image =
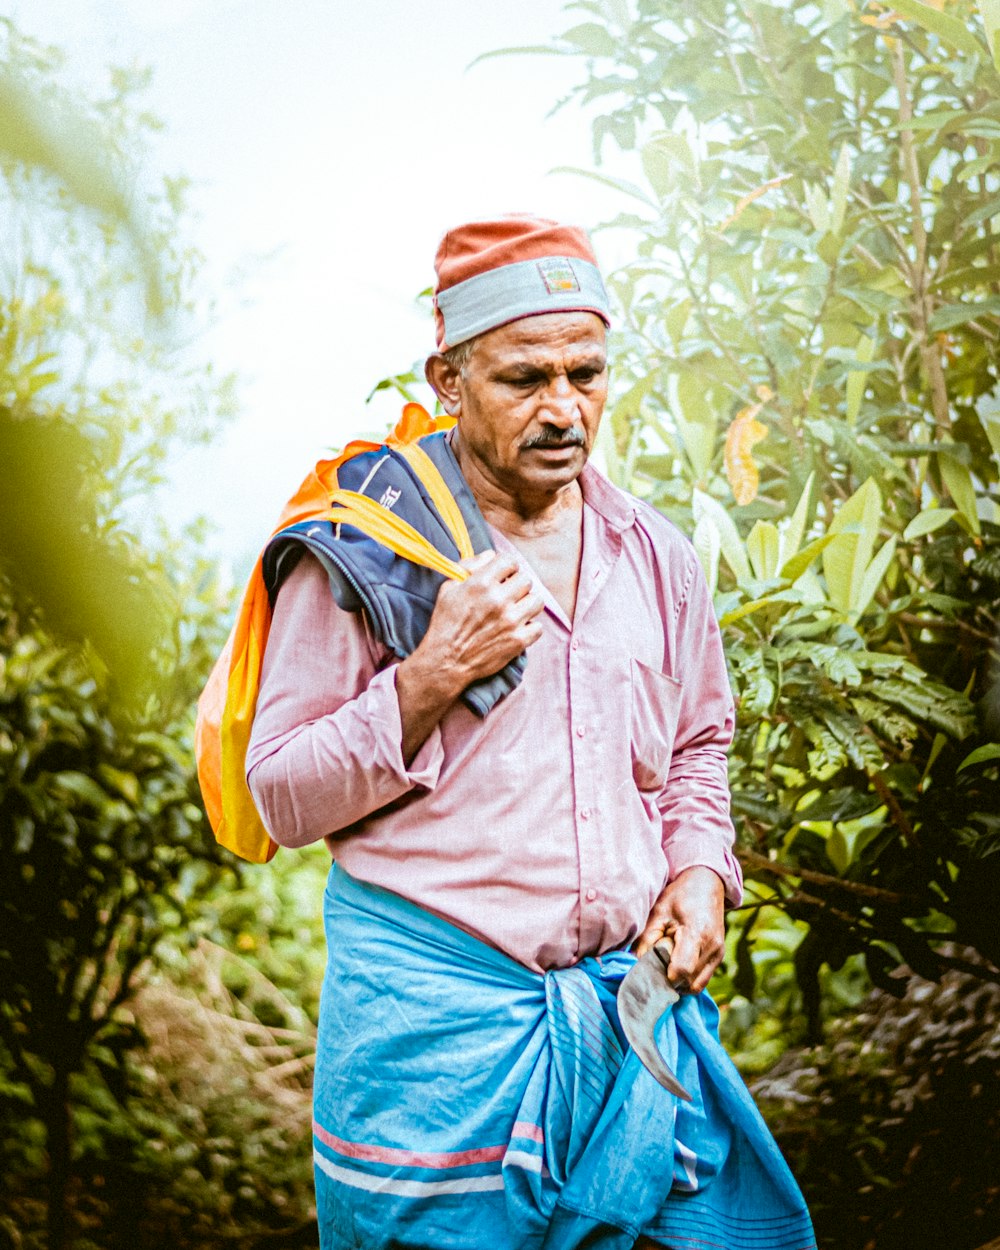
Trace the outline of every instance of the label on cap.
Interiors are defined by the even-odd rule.
[[[536,262],[539,272],[549,294],[567,291],[580,291],[580,284],[569,260],[565,259],[546,258]]]

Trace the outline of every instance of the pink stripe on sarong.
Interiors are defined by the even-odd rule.
[[[313,1125],[314,1134],[318,1140],[330,1148],[347,1157],[371,1162],[420,1168],[440,1169],[473,1165],[502,1159],[507,1149],[506,1145],[454,1152],[426,1153],[415,1152],[399,1148],[385,1147],[367,1143],[353,1143],[340,1138],[329,1132],[314,1120]]]
[[[527,1122],[518,1121],[514,1125],[512,1131],[512,1137],[526,1138],[532,1140],[540,1142],[544,1142],[544,1133],[540,1126]]]

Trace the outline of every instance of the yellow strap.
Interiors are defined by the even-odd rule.
[[[418,565],[432,569],[452,580],[463,581],[469,577],[468,571],[442,553],[411,525],[380,504],[359,492],[339,489],[331,492],[330,499],[334,506],[320,518],[339,524],[350,524],[398,555]]]
[[[460,559],[469,559],[475,554],[465,521],[457,502],[433,461],[417,443],[397,445],[394,450],[408,462],[418,478],[426,488],[433,503],[457,547]]]

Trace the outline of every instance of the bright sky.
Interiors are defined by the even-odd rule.
[[[505,46],[543,44],[583,19],[556,0],[241,0],[8,0],[7,10],[23,30],[65,49],[73,76],[99,84],[106,64],[151,65],[156,73],[148,104],[166,123],[154,154],[161,171],[195,179],[195,241],[207,257],[206,284],[220,295],[224,317],[200,345],[221,371],[235,369],[243,379],[240,422],[210,448],[179,459],[166,505],[176,519],[206,513],[218,527],[217,551],[242,563],[260,547],[281,505],[314,461],[355,434],[385,427],[398,412],[398,400],[385,398],[366,408],[363,400],[376,379],[408,367],[432,347],[431,326],[413,298],[433,281],[432,258],[440,233],[460,220],[523,209],[592,226],[622,208],[614,195],[584,179],[548,172],[558,165],[591,166],[590,123],[575,103],[547,120],[548,110],[583,76],[583,62],[542,55],[499,58],[468,68],[479,54]],[[224,294],[228,277],[250,263],[253,275],[240,302]]]

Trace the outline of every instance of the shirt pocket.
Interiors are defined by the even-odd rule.
[[[645,791],[659,791],[668,777],[679,716],[683,687],[681,682],[650,667],[637,659],[631,658],[631,706],[630,729],[633,778],[639,789]]]

